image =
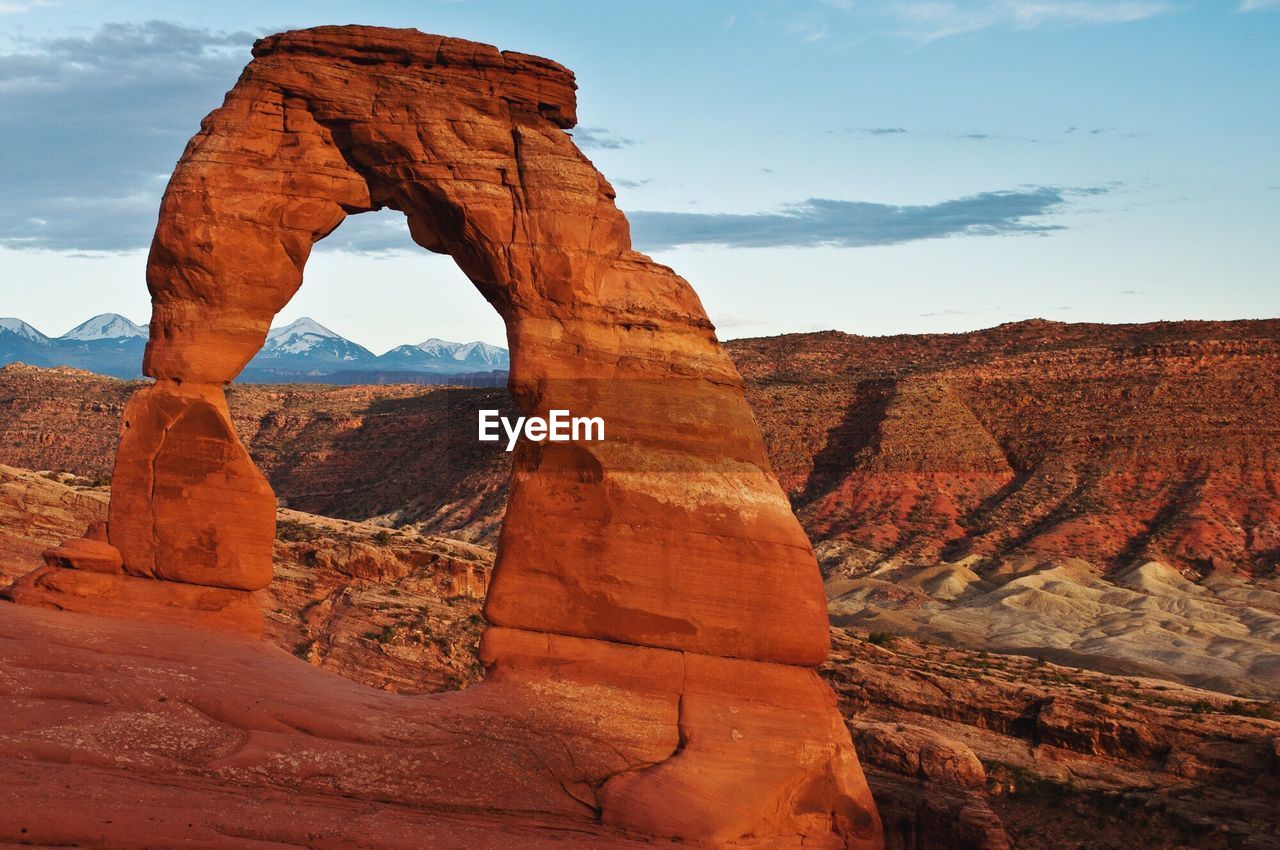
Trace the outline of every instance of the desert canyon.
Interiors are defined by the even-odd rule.
[[[1152,847],[1243,850],[1280,846],[1280,321],[1090,325],[1028,321],[968,334],[863,338],[833,332],[720,342],[688,283],[633,249],[609,183],[573,145],[574,76],[552,61],[416,31],[334,26],[262,38],[241,78],[187,147],[166,192],[147,270],[154,308],[143,383],[16,364],[0,369],[0,581],[3,776],[0,841],[24,847],[818,847],[965,850]],[[310,248],[352,214],[387,207],[401,211],[417,244],[452,256],[505,321],[511,349],[510,388],[228,385],[262,346],[272,319],[299,287]],[[611,438],[602,444],[522,444],[513,455],[473,439],[478,407],[534,413],[561,407],[607,419]]]

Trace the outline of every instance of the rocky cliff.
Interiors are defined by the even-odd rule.
[[[732,356],[748,379],[776,469],[831,572],[881,558],[926,562],[1037,556],[1078,557],[1106,569],[1127,567],[1137,560],[1157,560],[1185,572],[1225,571],[1270,576],[1280,559],[1280,502],[1276,498],[1280,452],[1280,320],[1106,326],[1032,321],[967,334],[858,338],[835,332],[737,341]]]

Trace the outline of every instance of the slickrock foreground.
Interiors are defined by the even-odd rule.
[[[635,736],[590,746],[590,755],[559,711],[533,717],[520,685],[486,684],[483,689],[447,697],[408,697],[364,687],[305,665],[286,653],[210,631],[6,605],[0,618],[0,697],[4,719],[0,742],[0,797],[0,841],[33,846],[162,847],[471,848],[665,846],[630,839],[598,822],[594,809],[568,792],[587,788],[593,771],[609,761],[619,768],[645,758],[643,742],[662,719],[639,713],[608,714],[608,723]],[[576,692],[583,706],[605,707],[596,694],[557,677],[545,686]],[[652,703],[616,693],[619,709],[652,708]]]
[[[609,438],[601,443],[524,444],[516,454],[480,648],[486,679],[461,695],[418,699],[411,709],[429,733],[413,758],[414,733],[392,727],[406,749],[364,760],[355,745],[385,732],[382,703],[347,702],[310,683],[314,670],[256,670],[251,650],[189,642],[167,672],[102,677],[109,709],[137,713],[136,698],[183,669],[194,683],[178,700],[242,736],[209,729],[191,733],[201,772],[228,771],[272,785],[305,785],[312,777],[340,793],[439,808],[579,814],[634,834],[697,842],[870,849],[882,846],[879,819],[833,694],[814,669],[829,653],[825,599],[814,553],[772,472],[740,379],[687,282],[632,249],[610,186],[563,132],[576,123],[573,76],[549,60],[407,30],[326,26],[261,39],[238,83],[189,144],[165,191],[146,272],[154,309],[143,371],[157,382],[136,392],[124,409],[104,546],[67,542],[7,592],[14,601],[97,614],[193,623],[255,635],[262,629],[247,613],[260,608],[273,575],[275,495],[236,434],[223,390],[262,345],[272,319],[298,289],[310,248],[351,214],[388,207],[402,211],[417,244],[452,256],[505,321],[511,350],[511,393],[524,414],[546,416],[553,408],[605,420]],[[19,713],[18,756],[32,756],[55,731]],[[171,745],[188,738],[158,718],[139,721],[159,735],[159,752],[134,754],[180,763]],[[115,633],[100,640],[140,654],[154,632]],[[354,761],[303,746],[288,729],[331,740]],[[101,666],[71,650],[63,667],[88,670]],[[233,683],[279,681],[279,696]],[[149,738],[125,723],[120,742]],[[122,573],[88,568],[117,559]]]

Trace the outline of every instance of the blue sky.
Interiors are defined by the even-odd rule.
[[[1068,322],[1280,316],[1280,0],[745,0],[741,2],[486,2],[117,2],[0,0],[0,315],[16,315],[55,335],[96,312],[113,311],[146,321],[145,255],[163,182],[187,139],[234,81],[255,35],[331,22],[407,26],[552,57],[578,73],[581,127],[574,136],[618,190],[619,205],[633,218],[636,243],[692,281],[724,338],[832,328],[866,334],[966,330],[1036,316]],[[503,342],[501,324],[448,259],[416,250],[390,214],[351,218],[312,257],[303,289],[280,320],[309,315],[375,351],[433,336]]]

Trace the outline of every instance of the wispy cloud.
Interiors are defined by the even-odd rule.
[[[617,134],[605,128],[580,126],[570,132],[579,149],[620,149],[633,146],[637,141]]]
[[[1002,4],[1008,13],[1020,26],[1029,27],[1058,24],[1081,25],[1099,25],[1125,23],[1146,19],[1170,12],[1174,9],[1173,4],[1159,0],[1132,0],[1128,3],[1109,0],[1007,0]]]
[[[0,177],[0,245],[65,250],[125,250],[145,247],[149,243],[164,182],[201,117],[219,104],[247,60],[254,33],[224,32],[155,21],[142,24],[108,24],[89,35],[25,40],[0,57]]]
[[[905,35],[926,42],[998,27],[1027,30],[1048,27],[1095,26],[1135,22],[1174,11],[1173,3],[1162,0],[978,0],[974,2],[951,2],[947,0],[895,0],[890,8],[903,22]],[[1245,2],[1275,2],[1275,0],[1245,0]]]
[[[1259,11],[1270,9],[1280,9],[1280,0],[1242,0],[1238,11],[1245,12]]]
[[[954,131],[908,129],[901,127],[858,127],[841,130],[826,130],[828,134],[844,133],[863,136],[892,138],[897,137],[919,139],[949,139],[969,142],[978,141],[1011,142],[1038,144],[1045,142],[1045,138],[1032,136],[1016,135],[978,130]],[[1078,126],[1067,126],[1059,133],[1064,136],[1091,136],[1110,135],[1125,138],[1131,138],[1139,135],[1134,133],[1119,133],[1116,127],[1083,128]],[[1046,132],[1047,137],[1059,135],[1057,130]]]
[[[900,205],[812,198],[774,211],[750,214],[643,211],[629,213],[634,241],[642,249],[659,250],[691,245],[712,245],[734,247],[859,247],[894,244],[941,237],[1013,234],[1043,234],[1062,229],[1063,225],[1043,221],[1043,217],[1063,210],[1073,196],[1097,195],[1108,191],[1101,188],[1073,189],[1058,187],[1032,187],[1018,190],[986,192],[929,205]]]
[[[922,318],[931,318],[950,317],[979,314],[984,313],[991,312],[992,308],[971,309],[945,308],[944,309],[918,313],[917,315]]]
[[[0,14],[13,14],[25,12],[35,8],[53,5],[49,0],[28,0],[25,2],[0,2]]]
[[[803,42],[811,44],[823,41],[830,35],[830,26],[824,14],[809,13],[794,19],[787,27],[787,33]]]

